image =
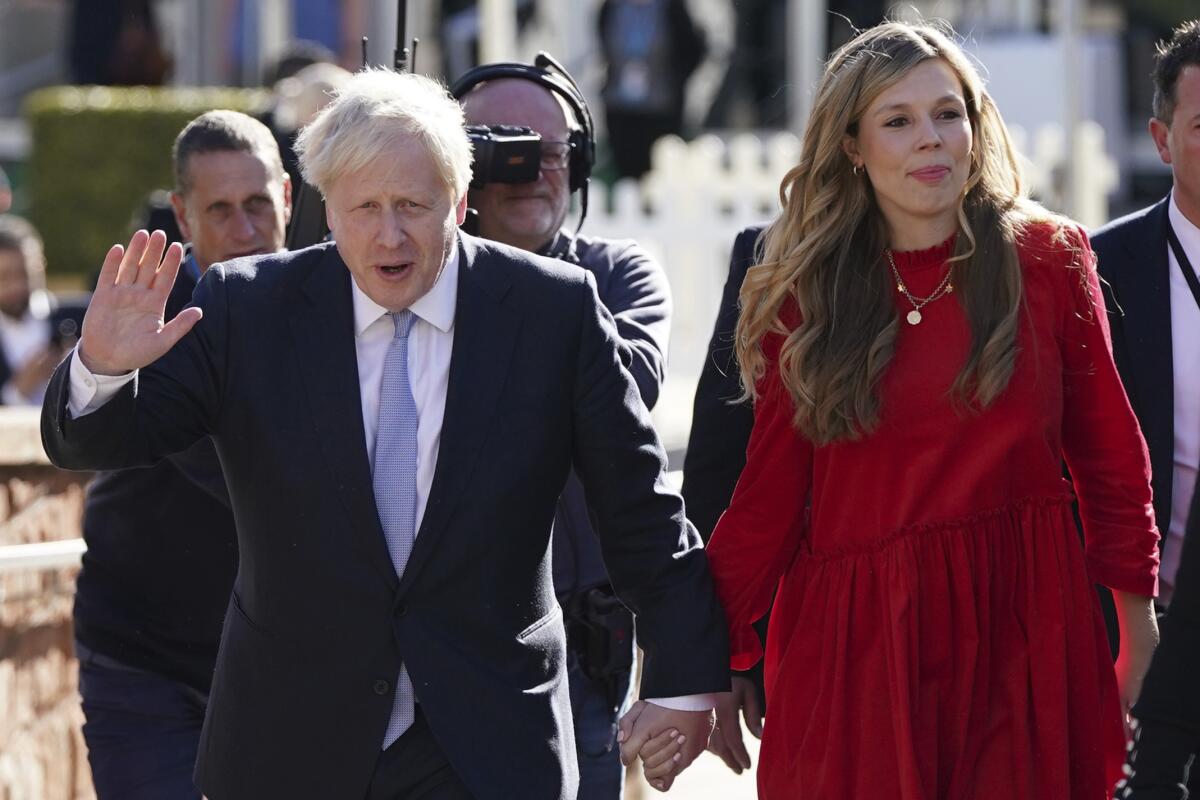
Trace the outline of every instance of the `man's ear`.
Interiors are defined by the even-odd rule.
[[[462,225],[465,219],[466,211],[468,206],[467,199],[467,193],[464,193],[457,205],[456,212],[456,224],[460,226]]]
[[[1148,124],[1148,129],[1162,162],[1167,165],[1172,165],[1172,159],[1169,147],[1169,141],[1170,129],[1167,123],[1155,117],[1151,117]]]
[[[185,241],[191,241],[192,237],[186,218],[186,202],[183,197],[176,192],[172,191],[170,195],[170,199],[176,222]]]

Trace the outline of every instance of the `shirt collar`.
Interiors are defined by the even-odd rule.
[[[1177,206],[1173,190],[1168,211],[1169,221],[1185,253],[1192,262],[1195,269],[1200,270],[1200,228],[1187,219]]]
[[[456,236],[449,255],[435,284],[428,292],[408,307],[415,315],[444,333],[450,332],[453,327],[457,298],[459,259],[458,241]],[[361,290],[352,276],[351,280],[355,329],[355,336],[360,337],[367,328],[389,311],[375,302]]]

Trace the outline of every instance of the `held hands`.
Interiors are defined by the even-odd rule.
[[[760,739],[762,735],[763,716],[754,682],[737,674],[731,677],[732,691],[718,695],[716,714],[716,724],[708,744],[708,750],[718,756],[736,775],[751,767],[751,760],[744,743],[738,715],[740,711],[751,734]]]
[[[105,258],[94,294],[83,321],[82,333],[77,352],[83,364],[93,373],[103,375],[120,375],[148,365],[163,355],[191,329],[202,316],[201,310],[193,307],[185,309],[169,322],[164,324],[165,305],[177,275],[182,258],[182,248],[178,243],[166,248],[166,236],[161,230],[150,234],[140,230],[133,235],[127,248],[114,244]]]
[[[714,724],[713,711],[681,711],[669,709],[639,700],[621,719],[618,734],[622,762],[629,767],[639,756],[643,762],[643,772],[650,785],[662,792],[669,789],[675,777],[703,752]]]

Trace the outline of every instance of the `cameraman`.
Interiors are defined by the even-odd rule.
[[[564,227],[573,189],[581,189],[583,209],[594,144],[587,107],[570,77],[549,59],[540,56],[535,65],[489,64],[466,73],[452,88],[471,126],[524,126],[542,138],[531,158],[540,158],[540,168],[524,182],[497,182],[513,178],[481,164],[477,140],[475,178],[468,196],[470,207],[478,212],[478,234],[484,237],[578,265],[594,274],[600,299],[614,318],[618,334],[632,359],[627,363],[647,408],[655,405],[664,376],[671,310],[668,282],[662,267],[634,242],[576,235]],[[558,503],[554,525],[553,554],[555,587],[567,621],[569,680],[580,774],[579,800],[612,800],[622,796],[624,776],[616,740],[618,714],[629,698],[633,657],[632,618],[612,593],[580,481],[573,472]],[[512,161],[503,157],[496,162],[502,166]]]

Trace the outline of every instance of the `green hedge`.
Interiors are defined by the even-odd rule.
[[[266,91],[223,88],[190,88],[186,89],[87,87],[46,88],[30,95],[23,108],[31,130],[32,150],[27,174],[31,217],[45,239],[48,266],[51,274],[89,274],[98,268],[107,249],[115,242],[126,242],[131,221],[152,190],[172,188],[171,145],[185,123],[209,109],[224,108],[255,114],[265,109],[271,96]]]

